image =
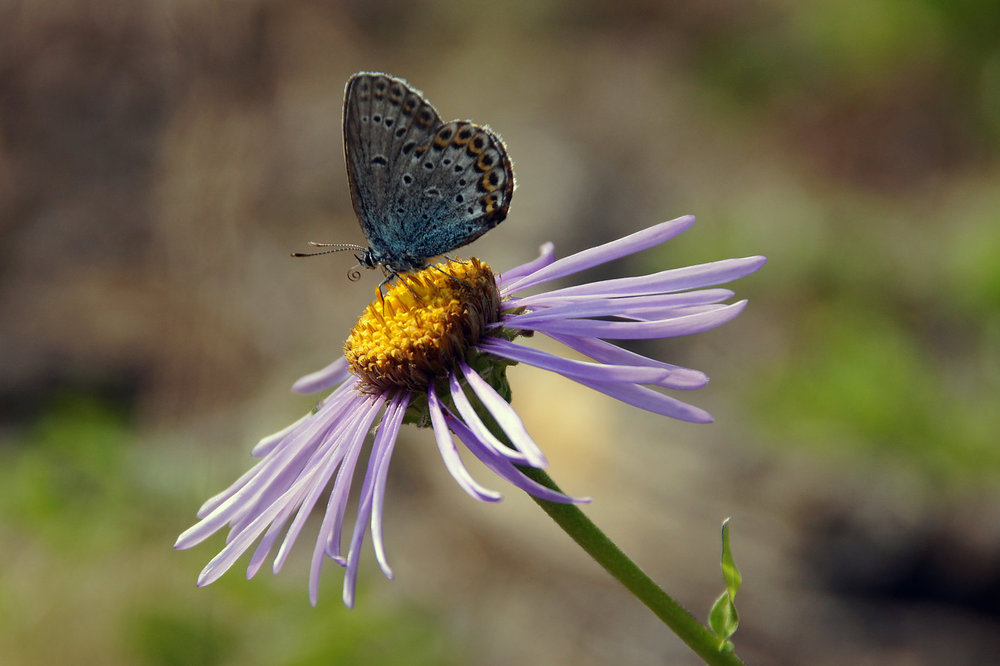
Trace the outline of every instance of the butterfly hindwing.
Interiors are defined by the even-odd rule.
[[[406,173],[413,174],[412,192],[401,193],[400,200],[418,201],[419,216],[405,218],[413,252],[425,257],[439,255],[471,242],[501,222],[506,217],[513,188],[513,171],[502,140],[489,130],[466,121],[452,121],[441,126],[427,145],[417,149]]]

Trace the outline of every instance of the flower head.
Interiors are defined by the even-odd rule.
[[[764,257],[732,259],[640,276],[599,281],[528,295],[529,289],[659,244],[689,228],[695,219],[682,217],[555,261],[552,244],[547,243],[537,259],[497,276],[480,260],[451,261],[401,276],[384,297],[369,305],[348,337],[344,356],[322,370],[299,379],[292,389],[303,394],[334,389],[315,409],[290,426],[258,443],[252,453],[261,460],[226,490],[206,502],[197,513],[201,521],[182,534],[174,547],[189,548],[228,524],[227,546],[201,571],[199,586],[213,582],[259,539],[248,566],[248,577],[254,576],[284,533],[272,566],[277,574],[331,478],[333,483],[313,552],[309,589],[311,603],[316,603],[321,566],[327,557],[345,567],[343,602],[352,606],[362,543],[369,524],[377,561],[387,577],[392,578],[382,539],[383,498],[390,459],[403,419],[431,427],[447,469],[466,492],[479,501],[498,502],[503,496],[474,480],[463,464],[453,437],[498,476],[535,497],[554,502],[585,502],[542,486],[523,474],[518,466],[546,467],[546,459],[511,406],[503,369],[514,362],[550,370],[641,409],[692,422],[708,422],[712,418],[702,410],[652,388],[695,389],[708,383],[704,373],[657,361],[623,349],[607,340],[674,337],[705,331],[737,317],[747,302],[725,303],[734,292],[713,287],[747,275],[764,265]],[[353,475],[369,433],[377,422],[346,555],[342,549],[342,532]],[[589,362],[568,359],[514,343],[517,336],[538,331],[594,360]]]

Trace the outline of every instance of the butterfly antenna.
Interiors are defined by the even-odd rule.
[[[333,249],[317,252],[307,253],[301,253],[297,252],[291,253],[291,256],[297,258],[324,255],[344,251],[364,252],[367,249],[357,244],[331,243],[319,243],[310,241],[309,244],[314,247],[332,247]]]

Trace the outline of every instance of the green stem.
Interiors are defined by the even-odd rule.
[[[702,659],[711,666],[736,666],[744,663],[733,653],[721,653],[718,649],[718,638],[675,601],[661,588],[588,518],[576,504],[553,503],[533,497],[531,498],[579,545],[655,614]],[[542,470],[529,467],[518,467],[526,476],[551,489],[562,492],[551,478]]]

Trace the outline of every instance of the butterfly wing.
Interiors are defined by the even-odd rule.
[[[396,201],[400,178],[396,173],[414,147],[427,143],[441,122],[437,113],[421,94],[402,81],[386,75],[373,73],[358,73],[348,80],[345,95],[344,126],[345,149],[348,178],[354,209],[377,261],[395,265],[399,263],[407,241],[401,223],[388,202]]]
[[[420,201],[416,213],[405,217],[404,224],[411,231],[413,252],[424,257],[436,256],[470,243],[506,219],[514,186],[513,170],[502,139],[490,130],[467,121],[452,121],[440,127],[427,145],[418,147],[401,177],[401,182],[406,183],[408,173],[413,177],[409,199]]]
[[[371,248],[373,259],[395,271],[423,267],[427,259],[471,242],[506,218],[514,183],[512,166],[501,138],[489,130],[465,121],[442,123],[436,111],[420,93],[401,80],[381,74],[359,73],[348,81],[345,99],[344,128],[348,175],[354,207]]]

